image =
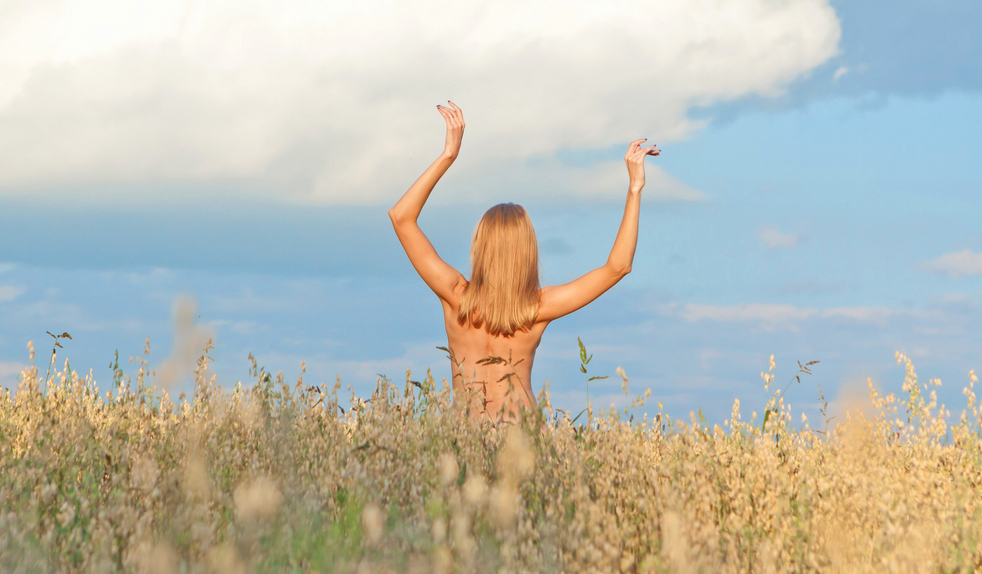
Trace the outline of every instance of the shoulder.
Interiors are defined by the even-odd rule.
[[[540,312],[544,308],[549,306],[555,299],[557,290],[556,286],[548,286],[539,288],[539,308]]]

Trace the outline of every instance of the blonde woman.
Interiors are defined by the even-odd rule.
[[[441,301],[452,364],[452,380],[455,402],[476,418],[490,421],[493,425],[516,420],[520,406],[537,407],[531,384],[531,374],[535,353],[547,324],[592,302],[631,271],[637,240],[641,192],[644,185],[644,157],[661,153],[654,146],[642,147],[646,139],[632,141],[625,156],[630,181],[624,215],[607,263],[567,284],[540,288],[537,243],[530,217],[522,207],[508,202],[489,208],[476,227],[471,248],[471,276],[470,280],[441,259],[416,221],[433,188],[458,156],[465,126],[462,110],[450,101],[450,106],[436,106],[447,123],[445,151],[430,165],[389,212],[393,227],[414,268]]]

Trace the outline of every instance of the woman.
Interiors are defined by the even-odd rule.
[[[450,107],[436,106],[447,123],[445,151],[431,164],[388,213],[396,233],[416,271],[440,299],[443,309],[453,374],[452,379],[455,401],[476,418],[490,420],[493,425],[516,420],[520,406],[536,407],[530,379],[535,353],[547,324],[592,302],[631,271],[637,239],[641,191],[644,185],[644,157],[658,155],[655,146],[641,147],[646,139],[632,141],[625,156],[629,177],[629,189],[623,218],[607,263],[568,284],[539,288],[537,243],[531,221],[522,206],[500,203],[487,211],[477,226],[471,246],[471,277],[470,281],[440,258],[416,221],[434,186],[458,156],[465,125],[461,108],[450,102]]]

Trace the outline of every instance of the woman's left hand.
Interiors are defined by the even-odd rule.
[[[453,161],[458,156],[465,126],[462,110],[455,104],[447,100],[451,107],[437,105],[438,110],[446,121],[447,130],[445,148],[443,155]]]

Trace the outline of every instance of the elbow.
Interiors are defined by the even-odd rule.
[[[608,267],[613,275],[619,280],[630,273],[632,271],[632,267],[631,263],[627,263],[617,264],[608,263]]]
[[[403,222],[404,218],[396,209],[395,206],[388,211],[388,215],[394,227],[397,227]]]
[[[408,213],[406,209],[396,205],[389,210],[388,213],[390,219],[394,227],[399,227],[417,222],[418,212],[416,214]]]

